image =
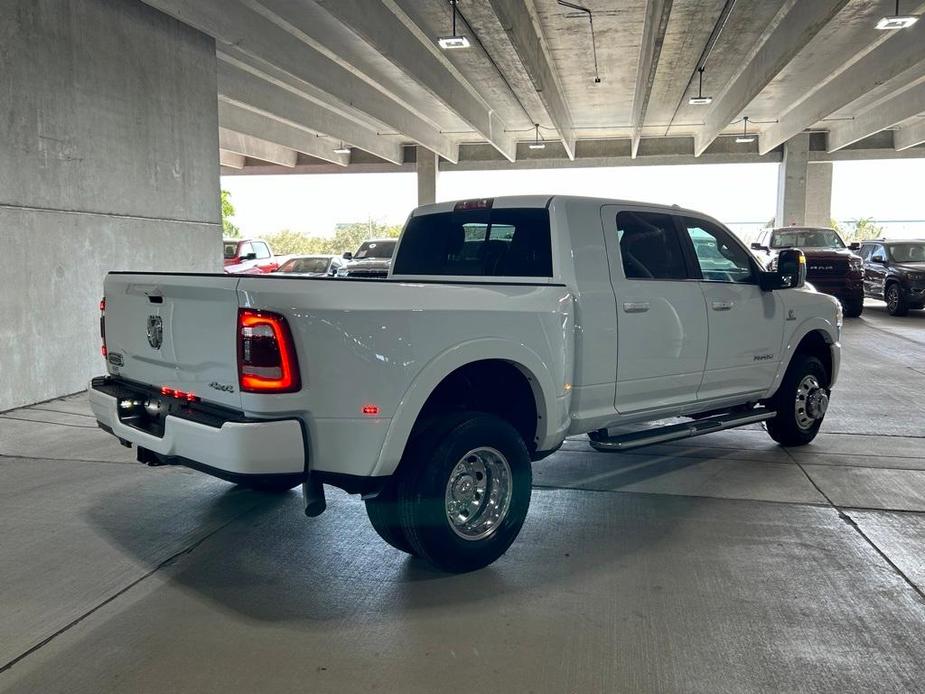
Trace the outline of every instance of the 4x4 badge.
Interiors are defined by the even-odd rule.
[[[157,315],[149,315],[147,319],[147,324],[146,333],[148,342],[151,347],[155,349],[160,349],[163,338],[163,333],[162,318]]]

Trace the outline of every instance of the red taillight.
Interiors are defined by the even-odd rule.
[[[297,392],[301,386],[297,359],[290,331],[284,317],[274,313],[249,309],[238,309],[238,349],[239,383],[242,392],[269,393]]]
[[[184,400],[187,402],[199,402],[200,398],[193,393],[171,388],[166,386],[165,386],[160,389],[161,394],[165,396],[180,400]]]
[[[100,320],[100,331],[102,344],[100,349],[102,357],[106,358],[108,354],[105,335],[105,315],[106,301],[104,296],[99,303],[99,308],[101,313]]]

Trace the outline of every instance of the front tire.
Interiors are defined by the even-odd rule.
[[[907,315],[908,311],[907,303],[899,284],[894,282],[887,287],[885,294],[885,298],[887,305],[887,309],[890,315],[899,317]]]
[[[847,299],[842,302],[844,316],[848,318],[856,318],[861,316],[863,312],[863,297],[859,298]]]
[[[471,412],[439,420],[409,446],[398,472],[397,495],[401,530],[414,552],[441,570],[457,573],[477,570],[490,564],[503,555],[517,536],[525,520],[530,501],[532,474],[529,454],[519,433],[507,422],[493,415]]]
[[[767,430],[771,438],[783,446],[801,446],[810,443],[817,435],[828,407],[829,395],[828,387],[829,376],[821,361],[816,357],[804,354],[796,354],[793,359],[778,390],[771,403],[776,411],[775,417],[767,421]]]

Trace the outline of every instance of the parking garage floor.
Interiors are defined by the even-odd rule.
[[[579,438],[535,467],[535,490],[528,523],[509,553],[489,569],[463,576],[444,576],[384,545],[368,525],[361,500],[334,492],[327,513],[312,521],[303,516],[298,492],[278,497],[250,492],[182,468],[147,468],[96,427],[83,394],[0,415],[0,690],[13,692],[448,691],[574,692],[925,691],[925,311],[898,320],[871,302],[863,317],[846,324],[842,375],[821,435],[809,448],[782,450],[756,426],[626,454],[596,454]]]

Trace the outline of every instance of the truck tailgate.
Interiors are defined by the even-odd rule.
[[[236,332],[238,305],[236,290],[238,278],[231,276],[135,274],[109,274],[105,282],[105,337],[109,355],[108,364],[109,374],[156,387],[168,387],[194,393],[205,401],[240,409],[241,401],[238,387]]]

